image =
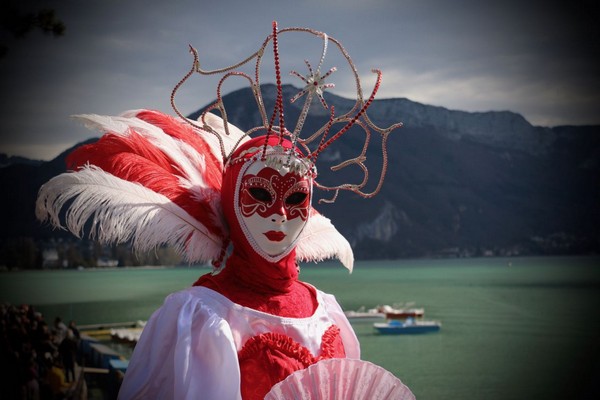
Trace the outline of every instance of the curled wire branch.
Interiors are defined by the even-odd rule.
[[[315,181],[315,186],[320,189],[334,192],[332,199],[322,199],[321,202],[334,202],[340,190],[349,191],[366,198],[376,195],[381,189],[388,167],[387,139],[390,133],[403,124],[397,123],[383,129],[374,124],[367,114],[367,110],[372,104],[381,84],[382,74],[380,70],[372,69],[376,76],[376,82],[367,100],[364,99],[360,79],[355,65],[347,52],[340,42],[324,33],[312,29],[295,27],[279,29],[274,21],[272,33],[268,35],[258,50],[238,63],[222,68],[211,70],[201,69],[197,51],[190,45],[190,51],[193,56],[192,68],[177,84],[171,94],[171,104],[178,116],[196,128],[214,134],[219,138],[224,166],[244,138],[258,132],[266,133],[265,147],[270,135],[277,134],[281,140],[288,135],[294,146],[303,147],[305,156],[313,165],[317,163],[320,155],[335,142],[343,137],[355,125],[361,128],[365,134],[364,144],[359,154],[332,167],[331,170],[335,172],[355,164],[361,171],[363,176],[359,183],[345,183],[333,186],[323,185]],[[291,99],[295,101],[306,94],[305,101],[293,131],[289,132],[285,127],[278,36],[293,32],[306,33],[320,38],[324,42],[317,69],[313,69],[309,62],[305,60],[310,74],[305,77],[294,71],[290,73],[300,78],[307,86]],[[225,81],[234,76],[248,79],[263,125],[249,129],[236,143],[227,155],[222,138],[205,121],[205,113],[217,110],[224,122],[225,134],[228,135],[228,115],[221,97],[221,89]],[[335,116],[334,107],[328,107],[322,95],[323,90],[334,86],[334,83],[325,83],[325,79],[330,77],[337,67],[330,68],[322,77],[320,73],[329,44],[341,53],[355,80],[356,100],[351,109],[339,116]],[[195,73],[202,75],[222,75],[217,88],[217,100],[205,109],[199,120],[202,124],[197,124],[185,118],[177,108],[174,100],[177,90]],[[267,113],[260,84],[260,68],[265,49],[272,42],[276,76],[277,96],[270,118]],[[369,179],[369,173],[366,163],[372,133],[380,134],[382,161],[381,172],[375,189],[370,192],[363,191]],[[312,102],[315,98],[319,98],[323,106],[331,112],[327,122],[313,132],[301,137],[302,130]],[[254,80],[248,74],[235,70],[254,61]],[[343,124],[342,128],[334,134],[330,134],[332,127],[338,124]],[[275,126],[275,120],[278,116],[279,124]]]

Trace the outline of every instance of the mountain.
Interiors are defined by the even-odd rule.
[[[314,204],[320,211],[331,219],[354,246],[358,257],[373,258],[499,254],[550,254],[597,253],[600,248],[600,214],[598,204],[600,197],[600,126],[534,127],[519,114],[505,111],[473,113],[453,110],[421,104],[405,99],[375,100],[367,113],[378,126],[385,127],[402,120],[404,126],[392,132],[388,141],[389,163],[388,172],[381,192],[372,199],[363,199],[348,193],[342,193],[334,205]],[[250,89],[241,89],[223,98],[230,122],[245,130],[261,123]],[[329,114],[316,102],[313,107],[318,117],[306,121],[302,132],[315,131],[326,124]],[[353,107],[355,101],[324,93],[328,104],[335,107],[336,115]],[[263,85],[263,99],[267,110],[272,109],[276,96],[275,85]],[[297,121],[301,106],[300,102],[286,106],[286,121]],[[362,144],[362,136],[354,135],[338,142],[346,141],[352,155]],[[320,166],[318,180],[334,181],[333,173]],[[284,85],[284,100],[293,97],[299,89]],[[375,155],[371,176],[375,175],[380,158]],[[336,182],[344,182],[353,177],[348,173]],[[190,116],[197,119],[202,109]]]
[[[314,203],[315,207],[330,219],[353,245],[357,259],[451,256],[561,254],[597,254],[600,249],[600,163],[600,126],[534,127],[518,114],[506,111],[474,113],[453,110],[421,104],[405,99],[374,100],[367,114],[377,125],[385,127],[402,120],[404,126],[392,132],[388,140],[388,172],[381,192],[369,200],[350,193],[341,193],[334,204]],[[54,160],[42,163],[12,162],[0,169],[0,181],[6,193],[1,199],[2,224],[0,228],[0,239],[4,242],[13,237],[47,238],[65,233],[40,226],[34,216],[35,196],[41,184],[64,170],[64,159],[69,149]],[[230,122],[245,130],[262,124],[250,88],[229,93],[224,99]],[[357,155],[364,141],[362,131],[353,128],[319,159],[329,166],[350,155]],[[357,169],[334,172],[320,165],[318,181],[328,184],[360,180]],[[304,124],[303,132],[311,132],[328,123],[328,113],[317,101],[313,106],[314,111]],[[335,106],[337,116],[353,107],[354,101],[326,93],[327,104]],[[300,112],[302,101],[286,106],[286,124],[291,129]],[[382,160],[380,150],[370,155],[369,176],[376,181]],[[276,96],[275,85],[263,85],[263,93],[266,110],[272,109]],[[299,89],[285,85],[283,98],[290,99]],[[317,197],[331,197],[332,193],[317,193]],[[374,134],[372,139],[376,148],[378,136]],[[202,109],[190,116],[196,119]]]
[[[5,154],[0,153],[0,168],[7,167],[11,165],[22,164],[37,166],[41,165],[44,162],[41,160],[32,160],[24,157],[18,156],[9,156]]]
[[[44,161],[30,160],[20,157],[11,157],[12,162],[0,169],[0,184],[4,192],[0,199],[0,210],[2,223],[0,227],[0,240],[5,241],[10,238],[29,237],[36,239],[55,237],[70,237],[66,232],[55,230],[41,225],[35,218],[35,203],[39,187],[53,177],[65,171],[65,157],[76,147],[95,140],[92,139],[67,149],[51,161]]]

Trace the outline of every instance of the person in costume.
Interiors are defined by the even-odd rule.
[[[119,399],[263,399],[274,386],[292,374],[324,360],[337,358],[360,359],[360,346],[352,328],[335,298],[298,279],[298,263],[336,257],[351,271],[353,263],[352,247],[330,222],[312,207],[314,187],[332,191],[349,190],[368,198],[376,193],[362,193],[365,182],[328,187],[317,183],[317,157],[356,124],[369,132],[378,132],[383,139],[383,169],[376,191],[381,187],[386,167],[385,138],[397,125],[384,129],[375,126],[365,115],[380,84],[380,72],[371,96],[365,101],[357,74],[357,105],[338,117],[322,96],[323,90],[332,86],[324,81],[335,69],[321,76],[320,70],[329,43],[335,44],[356,74],[354,66],[339,42],[321,32],[300,28],[278,29],[275,22],[272,31],[258,51],[238,65],[214,71],[201,70],[196,51],[192,48],[194,64],[189,74],[176,86],[171,99],[179,119],[151,110],[130,111],[118,116],[80,115],[81,122],[106,133],[98,142],[77,148],[66,160],[71,171],[53,178],[39,190],[37,216],[61,227],[60,211],[68,204],[65,217],[67,228],[79,235],[90,220],[92,237],[107,243],[130,241],[137,251],[148,251],[160,245],[171,245],[189,262],[213,261],[216,270],[199,278],[193,286],[168,296],[147,323],[133,353],[119,393]],[[318,67],[305,76],[292,72],[307,85],[291,101],[305,96],[304,106],[292,132],[285,127],[278,40],[281,33],[302,33],[314,36],[323,41],[323,51]],[[263,125],[244,132],[229,123],[221,96],[222,82],[233,76],[250,80]],[[175,91],[194,73],[224,75],[217,89],[217,101],[194,122],[182,116],[174,104]],[[266,111],[259,83],[260,62],[269,43],[273,49],[277,86],[277,100],[270,117]],[[315,96],[330,115],[324,128],[302,139],[300,133]],[[254,78],[236,70],[253,59],[257,64]],[[364,166],[364,153],[347,163]],[[333,126],[342,126],[336,133],[331,133]]]

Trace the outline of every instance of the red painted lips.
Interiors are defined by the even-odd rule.
[[[264,233],[268,240],[276,242],[282,241],[286,236],[286,234],[280,231],[269,231]]]

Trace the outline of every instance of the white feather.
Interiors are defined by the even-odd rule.
[[[94,114],[81,114],[72,116],[72,118],[81,122],[88,128],[102,132],[111,132],[119,135],[126,136],[130,134],[132,130],[143,136],[160,149],[174,161],[190,183],[182,182],[188,188],[205,188],[206,184],[203,177],[205,169],[204,155],[198,153],[188,144],[172,138],[159,128],[136,117],[142,110],[131,110],[123,113],[119,116],[106,116]],[[222,118],[211,113],[206,113],[203,121],[214,130],[222,139],[226,155],[230,154],[236,144],[242,144],[249,139],[244,132],[232,124],[227,123],[228,135]],[[220,142],[214,134],[194,127],[194,131],[208,144],[211,151],[220,164],[221,172],[223,169],[223,156],[221,152]],[[196,125],[204,123],[200,120],[197,122],[188,120]],[[176,120],[186,123],[180,117]],[[198,192],[197,196],[202,196],[202,192]]]
[[[104,132],[109,132],[126,137],[133,131],[142,136],[169,157],[182,174],[179,178],[179,185],[191,192],[196,200],[207,203],[214,210],[213,215],[221,215],[220,194],[208,186],[204,178],[206,172],[205,155],[199,153],[189,144],[168,135],[160,128],[136,117],[137,114],[144,110],[134,110],[125,112],[119,116],[106,116],[94,114],[82,114],[71,117],[83,123],[86,127]],[[217,224],[224,233],[227,229],[220,218],[215,218],[212,222]],[[200,132],[205,140],[213,135],[207,132]],[[220,155],[217,159],[220,163],[221,172],[223,167]]]
[[[167,134],[160,128],[136,117],[141,110],[128,111],[119,116],[107,116],[92,114],[83,114],[71,116],[74,119],[80,121],[87,127],[91,128],[104,132],[111,132],[123,136],[128,136],[133,131],[139,134],[148,140],[157,148],[172,159],[187,181],[186,185],[190,187],[199,187],[203,188],[207,187],[203,175],[206,168],[204,158],[205,157],[196,151],[188,144],[179,140],[175,139]]]
[[[301,261],[320,261],[330,258],[338,258],[343,265],[352,273],[354,258],[352,248],[347,240],[339,233],[330,220],[317,212],[313,212],[308,219],[308,222],[300,236],[296,250],[297,259]]]
[[[40,188],[36,205],[36,216],[43,221],[49,220],[54,226],[62,228],[59,215],[62,209],[69,203],[64,224],[73,233],[78,236],[82,235],[86,222],[91,221],[90,236],[104,243],[121,243],[132,239],[132,246],[138,252],[150,251],[163,244],[173,246],[184,259],[190,262],[206,262],[218,257],[221,247],[221,239],[212,234],[206,227],[166,197],[150,190],[139,184],[126,181],[109,174],[94,166],[87,166],[76,172],[64,173],[50,180]]]

